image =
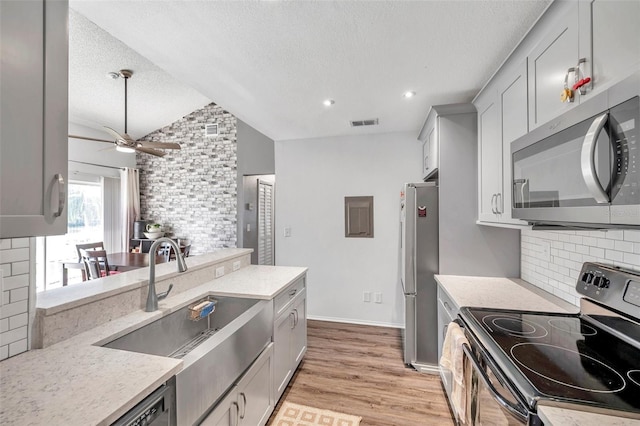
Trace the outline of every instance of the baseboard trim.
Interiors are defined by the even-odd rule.
[[[378,322],[362,320],[356,320],[350,319],[329,317],[319,316],[307,315],[307,319],[312,320],[331,322],[344,323],[358,325],[363,325],[380,327],[395,328],[403,329],[405,325],[399,324]]]

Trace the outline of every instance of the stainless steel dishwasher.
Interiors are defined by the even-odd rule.
[[[173,426],[177,425],[176,418],[175,379],[176,378],[172,378],[138,404],[132,409],[115,422],[112,426],[137,426],[141,425],[154,426]]]

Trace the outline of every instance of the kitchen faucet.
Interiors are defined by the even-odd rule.
[[[149,289],[145,311],[148,312],[152,312],[158,310],[158,301],[167,297],[173,286],[173,284],[170,285],[167,291],[159,294],[156,293],[155,282],[156,251],[162,243],[167,243],[175,250],[178,269],[178,272],[185,272],[187,269],[186,262],[183,256],[181,255],[179,247],[174,241],[166,237],[163,237],[156,240],[151,246],[149,252]]]

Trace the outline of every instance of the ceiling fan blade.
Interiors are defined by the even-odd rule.
[[[104,126],[105,131],[113,136],[116,140],[120,140],[124,141],[125,140],[124,137],[117,132],[113,129],[106,126]]]
[[[175,143],[153,142],[155,141],[138,141],[135,143],[139,146],[140,146],[148,148],[171,149],[181,149],[181,146],[179,144]]]
[[[111,140],[99,139],[97,138],[87,137],[75,135],[68,135],[69,138],[71,138],[83,140],[96,141],[101,142],[112,143],[115,141]]]
[[[160,157],[162,157],[166,155],[166,153],[165,152],[154,149],[142,147],[136,147],[135,149],[136,151],[145,153]]]

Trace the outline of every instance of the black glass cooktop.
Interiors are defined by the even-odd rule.
[[[640,412],[640,350],[594,325],[578,315],[556,314],[474,308],[466,308],[464,318],[474,321],[474,334],[484,334],[482,341],[490,342],[495,348],[487,348],[492,357],[503,358],[502,363],[524,377],[537,393],[531,396],[533,401],[541,398],[570,403],[582,403],[609,409]]]

